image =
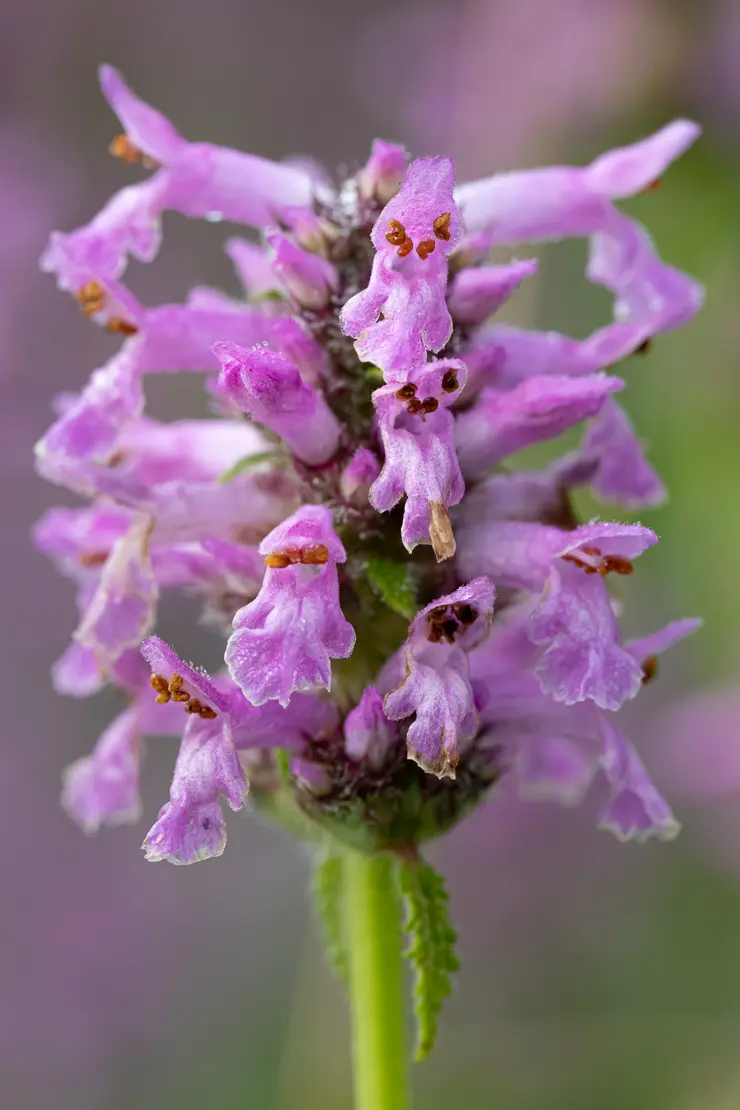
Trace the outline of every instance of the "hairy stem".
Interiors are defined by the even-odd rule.
[[[353,1032],[353,1055],[355,1110],[410,1110],[411,1104],[408,1078],[399,897],[395,887],[392,858],[384,855],[365,855],[348,851],[345,860],[345,884],[350,986]]]

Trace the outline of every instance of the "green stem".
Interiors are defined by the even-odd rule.
[[[345,858],[345,880],[347,943],[349,951],[350,987],[353,1030],[353,1054],[355,1110],[410,1110],[411,1104],[408,1080],[399,899],[395,887],[392,858],[382,855],[363,855],[349,851]]]

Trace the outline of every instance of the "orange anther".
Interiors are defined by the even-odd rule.
[[[110,154],[130,164],[138,164],[142,159],[143,155],[140,149],[135,146],[125,134],[118,134],[111,142],[108,148]]]
[[[275,553],[265,556],[264,561],[266,567],[273,569],[283,569],[291,565],[291,560],[289,556],[279,553]]]
[[[323,544],[309,545],[301,550],[301,563],[307,565],[325,565],[328,561],[329,555],[327,546]]]
[[[447,242],[451,238],[449,229],[451,218],[451,212],[440,214],[433,222],[433,230],[436,237]]]
[[[108,332],[128,336],[137,334],[139,330],[138,326],[120,317],[113,317],[107,321],[105,327]]]
[[[393,219],[389,221],[389,230],[385,235],[386,240],[392,245],[397,246],[401,246],[407,238],[405,228],[398,220]]]
[[[101,284],[94,280],[90,280],[82,286],[75,296],[85,316],[91,316],[100,311],[103,307],[105,296],[105,292]]]

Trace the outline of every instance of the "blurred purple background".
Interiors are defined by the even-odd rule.
[[[740,0],[693,4],[636,0],[473,0],[457,3],[233,2],[27,0],[0,11],[0,310],[2,414],[6,691],[0,785],[6,827],[0,957],[0,1067],[3,1105],[16,1110],[116,1110],[131,1106],[235,1108],[347,1107],[348,1075],[345,1002],[324,969],[305,894],[309,866],[303,849],[253,817],[231,819],[228,851],[221,861],[182,870],[145,864],[139,848],[145,826],[84,838],[58,807],[59,772],[88,749],[114,710],[113,696],[80,703],[53,695],[47,671],[68,640],[75,619],[73,589],[30,545],[29,528],[44,508],[64,498],[33,473],[32,445],[48,424],[53,393],[79,387],[112,347],[36,267],[47,233],[84,223],[130,175],[105,153],[116,124],[96,87],[97,63],[118,65],[139,93],[171,116],[184,133],[273,157],[305,152],[333,167],[359,164],[376,134],[403,142],[416,153],[452,153],[462,177],[546,161],[587,160],[612,143],[639,136],[678,112],[703,122],[707,137],[655,196],[634,203],[668,258],[708,282],[709,308],[685,334],[666,338],[625,398],[672,493],[671,504],[648,519],[665,540],[629,599],[644,629],[673,616],[703,614],[708,624],[700,639],[669,660],[632,729],[688,827],[678,845],[624,848],[596,831],[589,813],[556,812],[500,798],[433,852],[449,879],[464,960],[459,989],[444,1016],[438,1054],[418,1072],[420,1107],[723,1107],[740,1095],[740,775],[718,773],[726,817],[718,832],[716,797],[700,773],[707,759],[739,760],[738,695],[730,691],[739,660],[737,559],[740,390],[738,376],[740,44]],[[131,270],[132,285],[149,303],[180,298],[194,281],[230,285],[234,281],[218,248],[227,231],[170,217],[165,223],[165,247],[155,266]],[[603,307],[580,279],[581,254],[547,251],[544,277],[513,308],[521,319],[585,333]],[[166,796],[174,748],[164,742],[146,755],[145,816],[150,819]],[[156,410],[171,417],[203,411],[198,383],[151,390]],[[192,633],[191,612],[166,611],[163,634]],[[691,699],[707,684],[720,691],[721,710]]]

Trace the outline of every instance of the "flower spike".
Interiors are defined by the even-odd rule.
[[[336,182],[309,158],[283,163],[184,137],[165,116],[135,95],[113,68],[101,68],[101,89],[121,124],[109,150],[143,179],[121,189],[82,229],[52,234],[41,264],[76,301],[83,319],[106,330],[119,348],[78,393],[57,398],[53,423],[35,448],[40,475],[82,498],[78,506],[48,510],[34,531],[35,543],[73,584],[79,620],[72,642],[52,667],[56,690],[79,699],[111,686],[125,703],[93,749],[65,772],[62,805],[84,831],[137,819],[142,809],[138,781],[144,742],[160,734],[181,736],[169,796],[144,841],[145,858],[187,864],[221,855],[228,831],[222,803],[240,811],[250,788],[252,803],[309,838],[398,856],[414,921],[426,905],[444,906],[444,891],[418,862],[418,845],[455,824],[506,774],[524,797],[574,805],[598,779],[607,793],[598,822],[621,839],[671,838],[678,824],[616,717],[622,706],[660,682],[658,654],[697,628],[694,621],[674,621],[655,634],[625,641],[613,589],[628,603],[641,556],[658,538],[642,524],[580,519],[578,491],[629,509],[657,505],[666,493],[632,424],[619,365],[691,319],[703,303],[702,287],[661,259],[648,232],[618,208],[618,201],[649,189],[699,134],[685,119],[581,167],[554,166],[459,183],[448,156],[408,159],[403,147],[376,139],[365,166]],[[128,260],[154,261],[168,209],[213,223],[228,219],[257,230],[225,243],[243,291],[235,298],[199,285],[182,304],[144,305],[124,283]],[[539,265],[531,244],[569,236],[588,238],[586,280],[607,290],[612,313],[584,339],[505,324],[495,315]],[[224,668],[212,675],[186,662],[157,635],[162,597],[170,608],[184,595],[224,646]],[[154,420],[145,409],[152,374],[199,374],[209,409],[199,419]],[[577,446],[539,470],[523,469],[517,452],[572,431]],[[491,246],[517,246],[508,262],[489,258]],[[337,879],[329,858],[324,887]]]

